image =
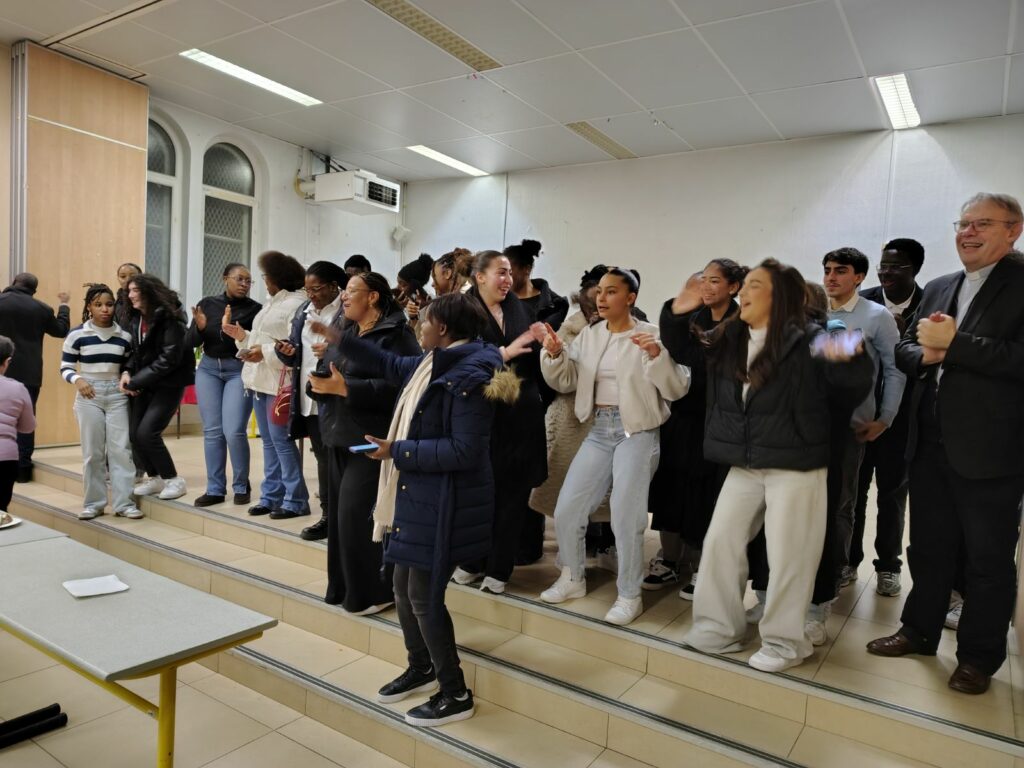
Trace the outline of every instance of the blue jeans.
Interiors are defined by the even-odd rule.
[[[247,425],[252,407],[252,399],[245,396],[241,380],[242,361],[235,358],[219,359],[203,356],[196,372],[196,392],[203,428],[205,461],[207,474],[207,495],[226,496],[226,460],[229,452],[233,471],[232,486],[234,493],[241,494],[248,492],[250,460]]]
[[[558,497],[554,516],[561,564],[570,568],[574,581],[584,578],[585,534],[589,517],[602,502],[610,487],[611,526],[615,536],[618,561],[617,592],[621,598],[640,597],[643,577],[643,540],[647,524],[648,488],[658,464],[660,451],[660,429],[654,429],[625,435],[618,408],[600,408],[595,411],[591,428],[571,464]]]
[[[276,426],[269,417],[269,411],[274,399],[273,395],[256,393],[254,407],[258,426],[263,444],[264,460],[264,477],[260,489],[260,505],[272,510],[279,508],[294,512],[306,512],[309,507],[309,496],[301,469],[300,456],[296,442],[288,438],[288,426]]]

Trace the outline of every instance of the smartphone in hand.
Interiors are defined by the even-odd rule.
[[[348,449],[350,453],[356,454],[371,453],[377,450],[380,447],[374,443],[363,444],[349,447]]]

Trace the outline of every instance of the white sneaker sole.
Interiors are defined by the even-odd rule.
[[[174,500],[182,497],[186,495],[187,491],[183,489],[184,490],[178,491],[173,491],[169,493],[167,490],[162,491],[158,494],[158,498],[162,500]]]
[[[120,511],[115,512],[115,516],[122,517],[129,519],[140,519],[144,517],[144,513],[137,509],[130,511],[126,510]]]
[[[381,703],[395,703],[404,700],[410,696],[422,693],[432,693],[439,689],[438,681],[433,680],[404,692],[388,695],[377,694],[376,700]]]
[[[405,722],[410,725],[422,727],[436,727],[468,719],[474,715],[475,711],[475,706],[474,708],[448,716],[443,718],[435,719],[415,718],[406,713]]]
[[[89,520],[94,519],[103,515],[105,513],[102,511],[91,511],[85,512],[78,513],[77,518],[79,520]]]
[[[576,593],[572,593],[564,595],[553,595],[546,593],[548,592],[541,593],[540,598],[543,602],[550,604],[559,604],[568,600],[585,597],[586,591]]]
[[[451,580],[458,585],[467,586],[479,581],[483,578],[483,574],[472,574],[468,576],[453,576]]]
[[[756,652],[748,661],[748,665],[753,668],[768,673],[776,673],[784,671],[790,668],[798,666],[803,663],[804,659],[773,659],[767,662],[763,661],[759,658]]]

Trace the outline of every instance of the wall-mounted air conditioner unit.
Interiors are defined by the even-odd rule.
[[[388,212],[397,213],[400,209],[400,188],[398,184],[381,179],[371,172],[359,170],[321,174],[315,177],[312,184],[313,202],[334,207],[361,215],[376,214]],[[304,192],[308,189],[308,184],[302,184]]]

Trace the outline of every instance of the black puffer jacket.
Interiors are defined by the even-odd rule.
[[[749,335],[746,323],[733,320],[723,327],[720,351],[708,370],[707,411],[703,457],[709,461],[753,469],[783,469],[803,471],[826,467],[829,461],[830,415],[833,409],[851,409],[868,395],[873,384],[873,367],[869,356],[862,354],[847,362],[830,363],[811,356],[811,341],[825,330],[811,323],[804,327],[792,326],[788,331],[779,364],[763,388],[751,389],[745,405],[743,401],[743,385],[736,376],[738,356],[746,359]]]
[[[184,387],[194,383],[195,358],[192,347],[187,344],[185,319],[180,307],[176,313],[169,312],[160,306],[154,313],[151,325],[147,327],[145,335],[141,334],[142,318],[137,312],[132,318],[130,328],[132,349],[125,370],[130,374],[129,389],[142,390]]]

